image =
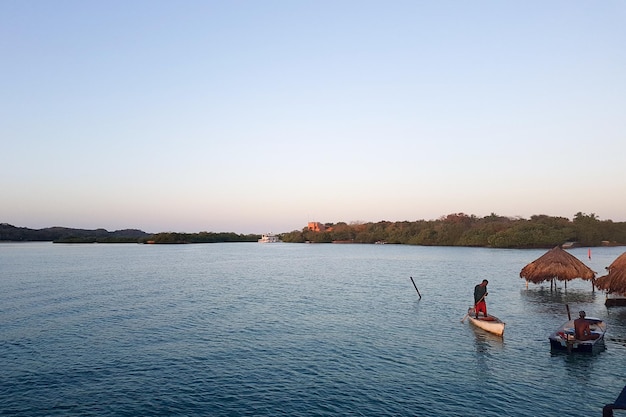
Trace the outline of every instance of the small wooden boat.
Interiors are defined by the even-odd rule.
[[[497,336],[503,336],[504,331],[505,327],[505,323],[498,318],[492,315],[488,315],[487,317],[480,316],[477,318],[473,307],[468,308],[468,314],[467,316],[473,325]]]
[[[552,333],[549,337],[551,349],[559,351],[578,352],[587,352],[589,353],[604,349],[604,338],[606,331],[606,324],[600,319],[589,317],[584,318],[589,322],[591,333],[599,335],[596,339],[588,340],[579,340],[575,338],[574,324],[574,320],[569,320]]]

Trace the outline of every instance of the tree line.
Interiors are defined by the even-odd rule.
[[[5,223],[0,223],[0,241],[48,241],[64,243],[132,243],[151,235],[138,229],[128,229],[113,231],[108,231],[104,229],[81,229],[61,227],[52,227],[40,229],[33,229],[22,227],[18,227]]]
[[[436,220],[423,220],[415,221],[363,223],[347,224],[343,222],[325,224],[326,231],[316,232],[304,228],[300,231],[294,231],[280,235],[282,242],[306,242],[321,243],[340,242],[401,244],[431,246],[454,246],[508,248],[549,248],[568,242],[581,246],[621,245],[626,244],[626,222],[614,222],[610,220],[601,220],[594,214],[586,214],[578,212],[571,221],[567,218],[542,215],[535,215],[528,219],[503,217],[493,213],[482,218],[462,213],[449,214]]]
[[[581,246],[626,245],[626,222],[614,222],[610,220],[601,220],[594,214],[578,213],[571,219],[541,215],[535,215],[528,219],[499,216],[493,213],[483,218],[462,213],[449,214],[436,220],[428,220],[394,222],[386,221],[348,224],[344,222],[326,223],[324,231],[317,232],[306,229],[279,234],[281,241],[291,243],[327,243],[336,242],[401,244],[429,246],[454,246],[508,248],[549,248],[569,242]],[[239,234],[227,232],[216,233],[212,232],[184,233],[167,232],[151,234],[135,229],[129,229],[110,232],[103,229],[89,230],[56,227],[36,230],[13,226],[5,223],[0,223],[0,241],[52,241],[56,243],[145,243],[162,244],[238,242],[256,242],[261,236],[257,234]]]
[[[223,232],[217,233],[211,232],[189,233],[185,233],[161,232],[141,239],[140,243],[161,244],[201,243],[216,243],[220,242],[224,243],[229,242],[257,242],[261,236],[253,234],[238,234],[230,232]]]
[[[5,223],[0,223],[0,241],[24,242],[29,241],[50,241],[56,243],[151,243],[162,244],[195,243],[238,242],[255,242],[262,236],[254,234],[247,235],[232,233],[215,233],[211,232],[189,233],[180,233],[168,232],[153,234],[135,229],[124,229],[110,232],[104,229],[80,229],[61,227],[53,227],[41,229],[33,229],[18,227]]]

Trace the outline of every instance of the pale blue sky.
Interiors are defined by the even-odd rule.
[[[135,228],[150,231],[265,233],[299,230],[309,221],[334,222],[407,221],[436,219],[451,213],[529,217],[537,213],[571,218],[579,211],[615,221],[626,221],[626,1],[153,1],[0,1],[0,117],[2,197],[0,222],[33,228],[56,226],[109,229]]]

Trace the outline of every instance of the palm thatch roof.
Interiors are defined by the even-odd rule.
[[[604,290],[609,293],[626,294],[626,251],[614,260],[608,268],[608,274],[597,279],[596,282],[596,286],[600,289]]]
[[[523,268],[520,273],[520,277],[537,284],[546,281],[550,281],[554,279],[562,281],[572,280],[578,278],[585,280],[593,280],[595,277],[595,272],[574,256],[557,246]]]

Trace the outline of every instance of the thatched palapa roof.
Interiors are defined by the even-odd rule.
[[[617,293],[626,295],[626,251],[614,260],[608,268],[608,274],[597,279],[596,282],[596,286],[600,289],[607,291],[609,293]]]
[[[585,280],[593,280],[595,276],[595,272],[574,256],[557,246],[523,268],[520,273],[520,277],[537,284],[546,281],[550,281],[554,279],[562,281],[572,280],[578,278]]]

